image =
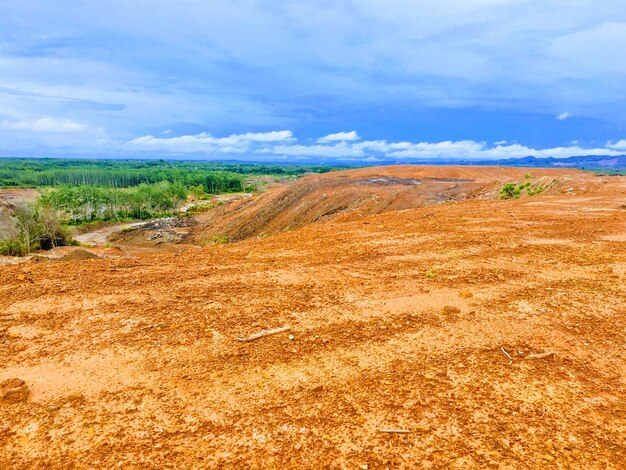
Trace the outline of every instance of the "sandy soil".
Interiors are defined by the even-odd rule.
[[[147,252],[124,258],[0,266],[0,379],[22,379],[30,392],[28,400],[0,400],[0,468],[342,468],[622,468],[626,457],[626,179],[574,174],[559,191],[515,200],[474,199],[314,224],[265,238],[203,248],[181,247],[167,253]],[[245,343],[236,339],[262,330],[287,326],[291,330]],[[406,430],[404,434],[380,432],[387,429]]]

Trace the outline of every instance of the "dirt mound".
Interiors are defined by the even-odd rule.
[[[183,216],[158,219],[143,223],[137,223],[128,229],[115,232],[110,234],[107,238],[108,241],[119,244],[141,246],[155,246],[163,244],[176,244],[181,242],[185,237],[189,235],[192,226],[196,223],[194,218],[190,216]]]
[[[238,201],[226,207],[220,207],[198,216],[199,223],[189,240],[193,242],[205,243],[217,234],[233,241],[260,236],[265,236],[319,222],[331,220],[345,221],[393,210],[402,210],[470,199],[498,197],[499,190],[503,183],[513,181],[524,182],[530,170],[498,167],[452,167],[392,166],[335,172],[319,175],[310,175],[290,184],[283,184],[263,194]],[[585,173],[570,169],[535,169],[531,171],[533,183],[540,184],[545,188],[559,186],[571,176],[581,177]]]
[[[82,249],[76,249],[67,254],[60,258],[61,261],[79,261],[96,259],[100,259],[101,257],[89,251]]]

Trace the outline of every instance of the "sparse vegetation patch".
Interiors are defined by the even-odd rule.
[[[525,181],[521,183],[512,183],[512,182],[504,184],[500,191],[500,199],[516,199],[522,196],[525,193],[531,196],[537,195],[545,190],[544,186],[538,183],[534,184],[530,181],[534,177],[529,174],[525,174]]]

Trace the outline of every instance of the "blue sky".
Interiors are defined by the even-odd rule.
[[[279,2],[267,0],[105,0],[2,0],[0,7],[0,156],[78,156],[228,159],[284,161],[406,162],[424,159],[496,159],[529,155],[561,157],[590,154],[616,155],[626,153],[626,11],[623,0],[538,1],[534,0],[308,0]]]

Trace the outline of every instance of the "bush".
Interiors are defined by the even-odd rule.
[[[206,192],[205,187],[201,184],[193,186],[189,187],[189,191],[194,198],[194,199],[199,200],[205,200],[208,198],[208,194]]]
[[[22,206],[15,209],[13,215],[15,221],[15,225],[18,231],[18,235],[5,239],[0,242],[0,254],[15,256],[23,256],[40,249],[48,250],[61,246],[73,244],[72,238],[68,231],[63,227],[58,217],[58,213],[50,209],[44,209],[42,210],[35,206]]]
[[[9,238],[0,240],[0,255],[11,256],[23,256],[26,254],[21,243],[20,243],[19,239],[15,238]]]
[[[230,242],[230,238],[228,235],[216,234],[211,236],[210,243],[213,244],[226,244]]]
[[[530,181],[525,181],[527,182],[517,184],[515,183],[507,183],[501,188],[500,193],[500,199],[515,199],[519,198],[522,194],[525,189],[528,195],[532,196],[543,192],[545,188],[539,184],[533,186]]]
[[[507,199],[518,198],[520,195],[520,189],[513,183],[507,183],[501,188],[500,193],[500,198],[503,199]]]

